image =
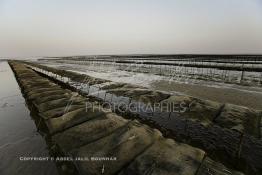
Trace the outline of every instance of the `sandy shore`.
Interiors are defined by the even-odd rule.
[[[232,88],[218,88],[199,85],[187,84],[172,82],[162,81],[152,82],[152,87],[157,90],[168,91],[174,91],[189,95],[203,99],[206,99],[216,101],[223,103],[228,103],[249,107],[255,109],[257,109],[262,110],[262,93],[258,91],[252,91],[240,90]]]

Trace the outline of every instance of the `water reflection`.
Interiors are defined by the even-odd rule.
[[[31,175],[35,175],[36,173],[39,175],[49,174],[54,175],[58,174],[55,164],[53,162],[21,161],[18,159],[22,156],[48,156],[48,152],[45,140],[42,137],[37,131],[34,121],[31,119],[29,110],[27,108],[23,97],[21,93],[12,71],[9,66],[7,62],[0,62],[0,161],[0,175],[14,175],[18,174]]]

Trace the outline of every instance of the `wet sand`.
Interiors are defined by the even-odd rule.
[[[223,103],[228,103],[249,107],[255,109],[262,110],[262,92],[258,90],[259,91],[252,91],[240,90],[232,88],[221,88],[211,87],[200,85],[190,84],[186,84],[173,82],[169,82],[162,80],[151,83],[152,87],[152,88],[158,90],[179,92],[185,94],[203,99],[206,99],[216,101]]]
[[[117,82],[129,83],[146,87],[161,91],[176,92],[196,97],[203,99],[211,100],[223,103],[229,103],[244,106],[255,109],[262,110],[262,88],[258,87],[244,86],[233,84],[229,84],[219,83],[208,81],[201,81],[189,83],[178,82],[172,81],[167,77],[149,74],[131,72],[123,71],[117,71],[113,69],[101,72],[101,68],[89,70],[91,68],[87,66],[64,64],[47,64],[50,66],[62,69],[73,71],[80,73],[86,74],[93,77],[105,79]]]
[[[50,161],[26,161],[20,160],[20,157],[45,157],[49,156],[49,152],[44,138],[38,133],[34,122],[31,118],[30,113],[26,105],[14,75],[7,62],[0,62],[0,79],[1,83],[0,90],[0,160],[1,158],[0,167],[0,175],[13,175],[17,174],[22,175],[36,175],[34,174],[43,175],[49,174],[52,175],[58,175],[58,172],[55,163]]]

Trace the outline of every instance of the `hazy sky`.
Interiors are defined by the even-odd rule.
[[[258,53],[262,54],[262,0],[0,0],[0,57],[9,56],[41,56],[99,54],[121,54],[144,53],[161,53],[165,54],[172,53]]]

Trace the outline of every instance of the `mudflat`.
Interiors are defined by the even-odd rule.
[[[164,80],[159,80],[161,81],[156,81],[151,84],[152,88],[156,90],[177,92],[185,94],[203,99],[211,100],[223,103],[229,103],[244,106],[255,109],[260,110],[262,110],[262,90],[259,89],[255,90],[248,90],[248,87],[241,89],[230,88],[226,87],[227,88],[219,87],[220,88],[206,86],[204,85],[193,84],[189,84],[173,82],[169,82]]]

